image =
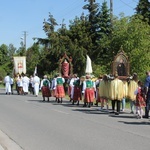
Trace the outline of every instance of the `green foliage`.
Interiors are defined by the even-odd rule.
[[[139,2],[136,8],[136,13],[137,15],[141,15],[142,16],[141,19],[142,20],[149,23],[150,26],[150,4],[149,0],[139,0]]]
[[[26,56],[27,60],[27,74],[33,74],[36,65],[38,69],[38,73],[41,77],[46,73],[51,79],[59,70],[59,62],[61,57],[66,53],[70,57],[72,57],[73,73],[77,73],[79,76],[85,75],[86,57],[88,54],[92,61],[93,70],[93,74],[97,76],[111,73],[111,63],[118,52],[122,46],[126,54],[129,58],[130,64],[130,74],[137,72],[142,80],[145,76],[145,71],[149,70],[150,66],[150,43],[149,8],[149,2],[146,0],[140,0],[136,10],[136,15],[129,17],[125,17],[124,14],[120,14],[119,18],[115,17],[113,19],[113,26],[111,25],[110,14],[106,1],[103,2],[101,6],[94,0],[84,0],[88,3],[82,8],[88,10],[89,14],[85,15],[82,13],[80,17],[76,16],[73,20],[71,20],[68,28],[67,29],[63,19],[60,29],[59,27],[56,31],[57,22],[51,13],[49,13],[48,19],[43,21],[43,29],[47,37],[46,39],[40,38],[34,38],[38,42],[34,44],[26,52],[24,48],[23,43],[21,43],[21,47],[17,50],[10,44],[8,48],[5,44],[0,46],[0,58],[1,70],[1,74],[5,74],[7,72],[11,72],[12,68],[13,68],[11,60],[14,55],[22,56]]]

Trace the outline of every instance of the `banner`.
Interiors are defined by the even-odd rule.
[[[24,73],[25,75],[26,71],[26,57],[24,56],[22,57],[14,57],[14,70],[15,74],[19,73],[20,74]]]

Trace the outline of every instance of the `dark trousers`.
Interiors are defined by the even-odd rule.
[[[117,111],[119,114],[120,110],[120,100],[112,100],[112,109],[114,112],[115,108],[115,103],[117,103]]]
[[[150,94],[148,94],[147,97],[146,102],[145,113],[145,117],[148,118],[149,118],[149,114],[150,106]]]

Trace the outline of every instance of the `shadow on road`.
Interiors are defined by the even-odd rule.
[[[118,121],[118,122],[131,125],[150,125],[150,122],[144,122],[146,121],[138,122],[130,122],[122,121]]]

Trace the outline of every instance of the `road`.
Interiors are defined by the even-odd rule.
[[[4,132],[8,137],[20,147],[24,150],[99,150],[97,149],[114,150],[118,149],[121,150],[149,150],[150,146],[150,119],[136,119],[134,115],[129,113],[128,111],[120,114],[118,117],[104,110],[100,111],[97,107],[85,108],[81,105],[77,106],[71,104],[68,100],[64,100],[62,104],[57,104],[52,97],[50,102],[42,102],[41,94],[37,97],[30,95],[21,96],[16,94],[12,95],[5,95],[4,89],[0,89],[0,130]]]

